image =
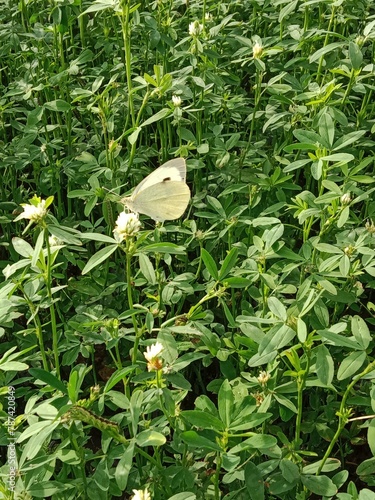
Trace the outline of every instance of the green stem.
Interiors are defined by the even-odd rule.
[[[45,240],[47,251],[46,276],[46,286],[48,298],[50,303],[50,308],[49,306],[51,320],[52,336],[52,346],[54,355],[56,374],[57,378],[60,378],[60,366],[59,362],[58,341],[59,340],[57,328],[55,306],[54,308],[52,289],[52,277],[51,273],[52,269],[52,262],[49,241],[48,237],[48,233],[49,232],[45,231]]]
[[[316,475],[319,475],[331,453],[333,448],[338,440],[350,416],[351,410],[346,407],[346,402],[350,392],[356,383],[367,374],[375,369],[375,361],[373,361],[359,374],[354,378],[345,391],[341,402],[339,410],[337,414],[339,418],[338,425],[336,432],[326,452],[316,473]]]
[[[306,367],[302,374],[298,377],[297,382],[297,413],[295,435],[295,442],[297,446],[300,438],[302,418],[303,408],[303,393],[305,386],[307,377],[309,372],[310,364],[310,354],[311,352],[309,348],[306,354],[305,350],[306,358]]]
[[[327,30],[323,46],[324,47],[328,44],[330,31],[335,18],[336,10],[336,8],[333,4],[332,9],[332,11],[331,16]],[[324,55],[322,55],[319,61],[319,64],[316,79],[317,82],[320,83],[322,68],[324,59]]]
[[[132,248],[133,242],[131,238],[129,238],[126,243],[126,269],[127,291],[128,304],[130,311],[134,308],[132,292],[132,279],[131,270]],[[135,333],[135,339],[132,356],[132,363],[135,364],[137,359],[138,345],[143,331],[138,329],[138,325],[134,315],[132,315],[132,320]]]
[[[38,315],[35,307],[32,301],[30,300],[22,286],[23,285],[18,285],[22,293],[31,312],[34,323],[36,334],[40,349],[41,357],[42,357],[43,369],[48,372],[50,371],[49,369],[44,343],[42,326]]]
[[[129,110],[133,128],[135,125],[135,116],[133,94],[131,72],[131,45],[130,41],[131,37],[130,24],[130,0],[122,0],[122,15],[121,19],[125,58],[125,62],[126,74],[128,90],[128,102]]]

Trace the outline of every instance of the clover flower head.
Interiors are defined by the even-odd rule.
[[[177,96],[178,95],[173,95],[172,98],[172,102],[175,108],[176,107],[180,107],[182,103],[182,101],[181,97]]]
[[[41,199],[40,197],[35,196],[30,200],[30,204],[21,204],[23,211],[15,220],[16,221],[23,219],[27,219],[33,222],[39,222],[44,219],[47,213],[47,209],[46,200]]]
[[[253,46],[253,55],[254,59],[260,58],[263,52],[263,47],[259,41],[258,42],[257,40]]]
[[[129,237],[133,237],[140,230],[141,224],[138,218],[138,215],[134,213],[121,212],[118,217],[116,221],[116,225],[113,231],[115,239],[120,242]]]
[[[144,354],[144,356],[148,362],[147,367],[149,372],[150,371],[158,370],[162,369],[162,361],[159,357],[159,356],[163,350],[163,346],[161,343],[157,342],[156,343],[151,345],[152,346],[147,346],[146,351]]]
[[[268,381],[271,377],[270,373],[266,371],[261,371],[259,374],[259,376],[257,378],[258,381],[261,386],[265,386],[266,385]]]
[[[151,500],[151,496],[147,488],[144,489],[146,490],[137,490],[133,489],[133,490],[134,496],[133,494],[132,500]]]
[[[63,246],[64,244],[64,242],[57,237],[53,235],[50,235],[48,239],[49,245],[50,247]]]
[[[200,21],[196,20],[189,24],[189,35],[192,36],[198,36],[202,33],[203,29],[203,25],[198,22]]]
[[[340,199],[342,205],[347,205],[351,202],[352,198],[351,199],[350,193],[346,193],[342,195]]]

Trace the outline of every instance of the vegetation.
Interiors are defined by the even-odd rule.
[[[375,358],[373,330],[375,323],[374,79],[375,13],[372,0],[163,0],[131,2],[127,0],[4,0],[0,14],[0,148],[1,188],[0,379],[1,432],[0,499],[33,499],[238,500],[375,499]],[[117,217],[124,207],[118,201],[159,165],[175,157],[186,157],[192,199],[182,219],[157,224],[144,215],[124,228]]]

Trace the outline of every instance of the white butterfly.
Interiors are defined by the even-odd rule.
[[[186,209],[190,199],[190,190],[186,183],[186,161],[182,158],[178,158],[169,161],[159,167],[138,184],[130,197],[125,197],[121,201],[129,210],[147,215],[156,221],[174,220],[182,216]]]

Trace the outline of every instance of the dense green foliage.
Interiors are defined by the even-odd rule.
[[[0,446],[0,499],[80,499],[241,500],[329,498],[375,500],[375,344],[371,331],[374,327],[375,242],[374,159],[374,76],[375,8],[372,0],[203,0],[193,1],[64,0],[4,1],[0,13],[0,74],[1,264],[3,273],[0,288]],[[122,207],[117,201],[157,166],[174,157],[186,157],[192,200],[181,220],[160,224],[142,216],[142,229],[121,241],[112,234]]]

